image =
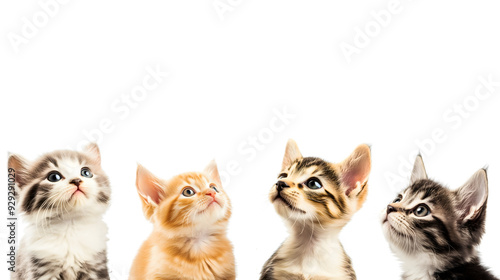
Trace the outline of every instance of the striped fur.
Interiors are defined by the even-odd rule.
[[[457,190],[453,191],[432,180],[428,180],[423,163],[422,158],[418,155],[412,174],[411,184],[389,205],[382,218],[383,230],[393,252],[402,260],[404,273],[402,278],[406,280],[447,279],[477,279],[486,280],[497,279],[481,266],[476,248],[479,244],[484,231],[488,191],[487,184],[486,170],[482,169],[475,173],[469,181]]]
[[[334,164],[315,157],[302,157],[294,140],[289,140],[278,181],[271,189],[269,197],[279,215],[285,220],[291,234],[265,264],[261,273],[260,280],[302,280],[357,279],[350,258],[345,252],[338,238],[338,234],[356,211],[360,209],[367,197],[367,181],[370,170],[370,150],[368,146],[364,145],[359,146],[347,159],[340,163]]]
[[[235,280],[235,266],[232,246],[226,235],[227,224],[231,213],[231,206],[229,198],[222,188],[220,179],[215,162],[211,162],[203,173],[193,172],[181,174],[167,181],[158,178],[141,166],[137,169],[137,189],[143,205],[143,211],[145,215],[154,225],[153,231],[140,248],[131,269],[130,280],[158,279],[201,280]],[[185,193],[189,189],[194,193]]]
[[[26,229],[18,251],[18,260],[15,273],[12,273],[12,279],[19,280],[28,280],[35,279],[44,280],[109,279],[106,254],[107,227],[102,220],[102,216],[108,207],[111,192],[107,177],[100,166],[100,154],[97,145],[91,143],[84,152],[70,151],[55,151],[44,155],[34,162],[30,162],[17,155],[9,156],[9,167],[15,170],[18,203]],[[58,181],[50,181],[50,175],[57,172],[60,176]],[[89,170],[89,174],[83,176],[83,170]]]

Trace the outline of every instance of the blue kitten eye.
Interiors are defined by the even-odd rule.
[[[287,174],[285,173],[281,173],[278,177],[278,179],[280,179],[287,178]]]
[[[51,182],[57,182],[61,180],[62,179],[62,175],[58,172],[57,171],[53,171],[49,173],[47,177],[47,180]]]
[[[311,189],[318,189],[322,188],[322,185],[318,178],[312,177],[306,181],[306,186]]]
[[[216,186],[217,185],[211,184],[210,187],[211,188],[216,192],[218,193],[219,192]]]
[[[83,177],[92,178],[93,176],[93,175],[89,168],[85,167],[84,166],[81,170],[81,174]]]
[[[399,197],[395,199],[392,203],[398,203],[402,201],[401,197]]]
[[[417,206],[413,212],[417,217],[422,217],[426,216],[430,214],[430,210],[427,205],[422,204],[418,206]]]
[[[187,187],[183,189],[182,194],[182,195],[186,197],[190,197],[194,195],[196,193],[194,189],[190,187]]]

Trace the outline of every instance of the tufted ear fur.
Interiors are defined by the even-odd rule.
[[[153,174],[144,167],[138,163],[136,178],[136,187],[143,204],[143,210],[145,215],[149,219],[160,202],[164,198],[164,193],[160,184],[160,180]]]
[[[29,182],[28,169],[30,165],[29,161],[18,155],[14,154],[13,154],[9,156],[8,163],[8,167],[9,169],[13,169],[15,174],[15,180],[17,184],[18,187],[22,189],[25,185]]]
[[[97,144],[95,143],[90,143],[84,148],[84,152],[89,155],[90,155],[96,164],[100,166],[101,164],[101,157],[99,148]]]
[[[371,170],[371,153],[369,145],[362,144],[357,147],[351,154],[351,155],[340,164],[340,177],[342,184],[345,188],[345,194],[348,196],[352,194],[358,194],[367,181]]]
[[[296,143],[293,139],[289,139],[286,148],[284,158],[283,157],[282,169],[285,169],[291,165],[295,160],[303,158]]]
[[[471,178],[462,186],[457,190],[455,191],[457,199],[457,207],[459,218],[462,222],[472,221],[476,220],[480,218],[484,208],[486,207],[488,195],[488,184],[487,173],[485,169],[481,169],[473,174]]]
[[[415,183],[417,181],[424,179],[428,179],[428,178],[424,164],[423,160],[421,155],[418,155],[415,160],[414,166],[411,174],[411,178],[410,180],[411,184]]]
[[[221,180],[215,160],[213,160],[205,167],[204,172],[211,181],[217,183],[218,187],[222,187],[222,183]]]

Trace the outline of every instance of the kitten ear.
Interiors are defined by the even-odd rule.
[[[421,155],[420,154],[416,157],[415,161],[411,175],[411,179],[410,180],[411,184],[415,183],[416,181],[424,179],[428,179],[423,160]]]
[[[457,207],[460,220],[464,221],[471,220],[475,220],[484,215],[480,215],[484,212],[483,210],[486,206],[488,195],[488,184],[487,173],[485,169],[480,169],[462,186],[455,192],[457,196],[458,203]]]
[[[164,193],[160,185],[160,180],[154,175],[144,167],[138,163],[136,178],[136,184],[137,190],[141,198],[145,204],[150,205],[157,206],[163,197]]]
[[[13,169],[15,173],[15,180],[19,188],[21,188],[26,185],[29,181],[28,174],[28,169],[30,165],[29,161],[18,155],[14,154],[13,154],[9,156],[8,163],[8,167],[9,169]]]
[[[209,164],[205,167],[204,172],[207,176],[208,174],[208,178],[218,184],[219,187],[222,187],[222,183],[221,180],[215,160],[211,160]]]
[[[370,148],[367,144],[362,144],[357,147],[351,155],[340,164],[340,179],[343,185],[347,187],[345,191],[345,195],[349,196],[354,190],[359,189],[356,193],[358,193],[365,184],[367,182],[369,174],[371,170],[371,153]]]
[[[95,160],[96,164],[100,165],[101,163],[101,157],[99,148],[97,144],[95,143],[89,143],[86,147],[85,145],[84,151],[88,154]]]
[[[293,139],[289,139],[287,143],[287,144],[283,161],[282,165],[282,169],[284,169],[288,167],[297,159],[303,158],[296,143]]]

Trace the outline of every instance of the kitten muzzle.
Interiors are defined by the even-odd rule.
[[[290,209],[294,211],[300,212],[301,213],[306,214],[306,212],[305,211],[294,206],[284,197],[278,191],[278,193],[274,199],[273,202],[274,203],[277,201],[279,201],[285,205]]]

